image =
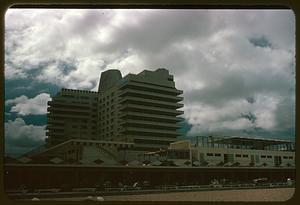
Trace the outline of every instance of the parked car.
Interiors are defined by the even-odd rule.
[[[256,178],[258,179],[253,179],[253,183],[256,184],[263,184],[268,182],[268,178]]]

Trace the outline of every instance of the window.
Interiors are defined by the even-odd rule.
[[[243,155],[243,158],[248,158],[248,155]]]
[[[209,156],[213,156],[213,153],[208,153],[205,155]]]
[[[241,154],[237,154],[234,156],[238,157],[241,157]]]
[[[217,157],[221,157],[221,154],[219,153],[215,153],[216,158]]]
[[[266,158],[266,156],[265,155],[261,155],[261,158]]]
[[[283,159],[288,159],[288,157],[287,156],[283,156]]]
[[[271,156],[267,156],[268,159],[269,157],[269,159],[273,157]]]
[[[289,156],[289,159],[293,159],[293,157],[291,156]]]

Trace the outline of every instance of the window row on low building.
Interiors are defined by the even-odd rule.
[[[206,153],[206,156],[211,157],[220,157],[223,155],[220,153]],[[247,158],[250,156],[247,154],[235,154],[234,156],[237,158]],[[260,158],[265,159],[271,159],[274,157],[270,155],[260,155]],[[293,159],[293,156],[282,156],[284,160],[285,159]]]

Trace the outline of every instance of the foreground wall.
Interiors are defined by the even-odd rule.
[[[113,186],[117,186],[119,182],[130,185],[137,181],[149,181],[151,186],[168,184],[171,185],[205,184],[209,184],[212,179],[217,179],[219,180],[226,179],[231,182],[251,182],[253,179],[265,177],[270,181],[275,182],[286,182],[287,178],[295,179],[295,168],[228,168],[192,167],[188,168],[168,167],[132,167],[128,166],[120,167],[111,167],[72,165],[33,165],[7,164],[5,167],[5,179],[5,190],[18,189],[21,185],[31,189],[42,188],[61,188],[62,186],[74,188],[75,187],[94,187],[98,185],[103,185],[105,181],[110,181]]]

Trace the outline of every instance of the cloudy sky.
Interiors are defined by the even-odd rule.
[[[46,111],[47,103],[62,87],[76,89],[97,90],[100,73],[108,69],[120,69],[123,76],[129,73],[137,73],[145,69],[152,70],[161,67],[167,68],[174,77],[177,88],[184,91],[184,127],[187,135],[235,135],[285,139],[295,141],[295,21],[293,12],[288,10],[119,10],[104,9],[100,10],[84,10],[8,9],[5,18],[5,146],[7,154],[18,154],[29,150],[43,143],[45,138]]]

